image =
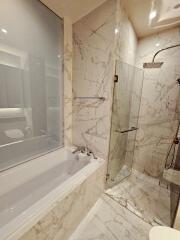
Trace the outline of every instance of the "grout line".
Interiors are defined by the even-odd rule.
[[[119,202],[115,199],[113,198],[114,197],[105,192],[104,194],[111,199],[117,203],[121,206],[126,209],[130,212],[136,216],[140,219],[144,221],[146,223],[152,226],[154,226],[156,224],[159,226],[165,226],[161,224],[159,223],[161,222],[156,221],[156,218],[155,220],[154,218],[152,222],[148,220],[144,219],[146,218],[141,217],[133,211],[132,211],[128,208]]]

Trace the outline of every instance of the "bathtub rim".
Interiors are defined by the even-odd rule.
[[[21,237],[27,232],[40,220],[47,215],[47,213],[51,211],[51,210],[58,204],[56,203],[61,201],[69,195],[75,188],[81,184],[91,175],[105,163],[106,162],[102,159],[98,158],[99,159],[92,159],[90,163],[81,169],[64,182],[57,187],[55,188],[37,202],[31,206],[25,211],[19,215],[7,224],[3,226],[0,230],[0,232],[1,240],[17,240]]]

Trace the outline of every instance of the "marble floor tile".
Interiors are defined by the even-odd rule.
[[[113,199],[120,204],[125,207],[136,215],[152,225],[170,225],[170,191],[164,187],[160,187],[158,179],[153,178],[143,174],[136,171],[132,171],[134,172],[129,177],[125,179],[120,183],[112,188],[107,190],[106,193]]]
[[[85,224],[82,223],[77,230],[69,240],[148,240],[148,235],[150,230],[152,226],[145,222],[125,208],[123,207],[115,201],[105,194],[104,194],[93,209],[92,209],[88,215],[92,217],[86,217],[90,220],[84,219]]]

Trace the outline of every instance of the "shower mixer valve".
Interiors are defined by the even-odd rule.
[[[179,144],[180,139],[177,137],[174,139],[174,144]]]

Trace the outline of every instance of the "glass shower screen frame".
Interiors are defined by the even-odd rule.
[[[0,172],[9,168],[38,157],[56,149],[64,146],[63,119],[63,97],[63,53],[64,49],[63,20],[38,0],[2,0],[0,7],[0,103]]]

